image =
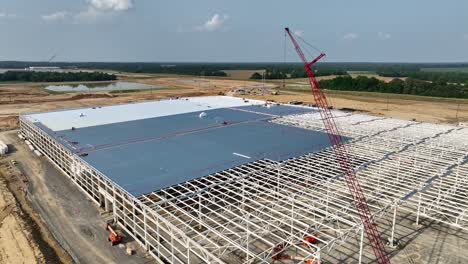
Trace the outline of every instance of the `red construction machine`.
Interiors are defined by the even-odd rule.
[[[108,223],[106,226],[106,230],[110,231],[109,232],[108,239],[108,241],[112,243],[110,244],[113,246],[120,243],[122,241],[122,237],[115,229],[112,225]]]
[[[273,250],[272,259],[273,261],[278,260],[303,260],[303,258],[299,257],[297,257],[284,253],[284,251],[287,247],[288,243],[284,243],[276,246]],[[304,236],[304,238],[302,242],[298,244],[304,247],[306,247],[310,244],[314,244],[318,243],[318,234],[314,234],[313,236]],[[313,258],[315,259],[305,259],[304,262],[306,264],[321,264],[320,260]]]

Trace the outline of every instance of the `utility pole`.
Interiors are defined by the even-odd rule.
[[[458,102],[456,113],[456,117],[455,117],[457,121],[457,125],[459,122],[459,116],[460,102]]]

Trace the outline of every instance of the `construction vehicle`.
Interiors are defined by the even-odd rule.
[[[272,90],[271,95],[279,95],[279,91],[273,91]]]
[[[363,190],[357,178],[348,156],[347,149],[340,131],[336,123],[332,112],[325,95],[319,86],[319,84],[315,77],[315,74],[311,66],[325,56],[323,52],[310,62],[306,59],[305,55],[289,28],[285,28],[285,39],[288,35],[294,47],[304,66],[316,104],[319,109],[320,116],[334,152],[336,160],[340,167],[353,200],[354,206],[357,210],[368,239],[372,248],[378,264],[389,264],[390,260],[385,251],[384,245],[377,229]]]
[[[106,226],[106,230],[110,231],[109,232],[108,239],[108,241],[112,243],[110,244],[113,246],[118,244],[122,241],[122,237],[109,222]]]
[[[285,242],[280,244],[273,248],[272,257],[272,261],[279,260],[303,260],[303,258],[294,256],[284,253],[287,247],[288,243]],[[311,236],[310,235],[306,235],[301,243],[297,243],[304,247],[310,246],[308,245],[310,244],[314,244],[318,243],[318,234],[315,234]],[[320,261],[317,259],[305,259],[304,262],[306,264],[320,264]]]
[[[304,242],[303,240],[302,246],[306,247],[310,244],[314,244],[318,243],[318,235],[316,234],[312,236],[305,235],[307,236],[304,236]]]

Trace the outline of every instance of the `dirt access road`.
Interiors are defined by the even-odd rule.
[[[9,190],[6,182],[3,177],[3,173],[0,172],[0,263],[46,263],[43,254],[39,249],[38,244],[31,240],[32,234],[25,219],[22,217],[23,213],[16,203],[16,199]]]
[[[10,160],[17,155],[8,155],[0,158],[0,263],[71,263],[71,260],[48,232],[40,218],[35,212],[28,200],[26,195],[27,191],[27,179]],[[0,141],[9,142],[5,133],[0,133]],[[10,151],[15,153],[16,149],[9,143]]]
[[[16,135],[16,131],[0,132],[0,138],[14,146],[14,152],[8,155],[8,160],[13,159],[17,161],[16,167],[20,173],[26,176],[28,182],[27,187],[28,199],[18,201],[22,207],[30,206],[32,213],[41,227],[40,238],[44,238],[55,255],[51,257],[49,251],[49,258],[44,262],[38,257],[39,261],[35,262],[17,255],[18,263],[124,263],[137,264],[153,262],[130,237],[124,235],[124,245],[129,246],[137,250],[137,255],[127,256],[124,248],[117,246],[112,247],[106,240],[108,234],[104,226],[110,215],[104,214],[65,176],[43,157],[36,157]],[[35,245],[40,243],[31,238],[29,247],[22,245],[22,252],[27,256],[35,254]],[[8,251],[9,247],[0,245],[0,253],[3,248]],[[3,170],[4,176],[11,172]],[[6,233],[14,230],[9,227]],[[41,249],[37,255],[41,256]]]

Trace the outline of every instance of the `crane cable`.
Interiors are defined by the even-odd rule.
[[[283,68],[287,67],[286,66],[286,54],[287,48],[286,50],[287,40],[287,35],[285,31],[284,33],[284,40],[283,49],[284,47],[283,54]],[[284,74],[283,77],[282,84],[282,88],[284,89],[286,88],[285,83],[286,74]]]
[[[294,35],[303,43],[311,48],[315,51],[320,54],[325,53],[323,50],[305,40],[304,38],[293,32]],[[284,45],[283,60],[283,64],[285,68],[286,62],[286,55],[287,49],[286,51],[287,39],[287,34],[285,31],[284,36]],[[334,101],[335,101],[333,97],[329,94],[328,98],[330,102],[330,106],[334,107],[336,105]],[[311,57],[315,57],[309,49],[305,48],[305,52]],[[285,87],[285,76],[283,76],[283,90]],[[324,59],[326,60],[326,56]]]
[[[310,43],[300,36],[296,34],[294,34],[300,41],[314,50],[320,54],[325,53],[323,50],[314,45]],[[334,109],[336,105],[335,103],[335,99],[330,93],[329,95],[328,93],[327,98],[330,103],[330,107],[331,105]],[[306,48],[304,49],[308,55],[312,57],[316,57]],[[341,129],[341,128],[340,124],[337,124],[338,128]],[[326,57],[325,56],[323,61],[326,61]],[[304,46],[302,47],[304,48]]]

